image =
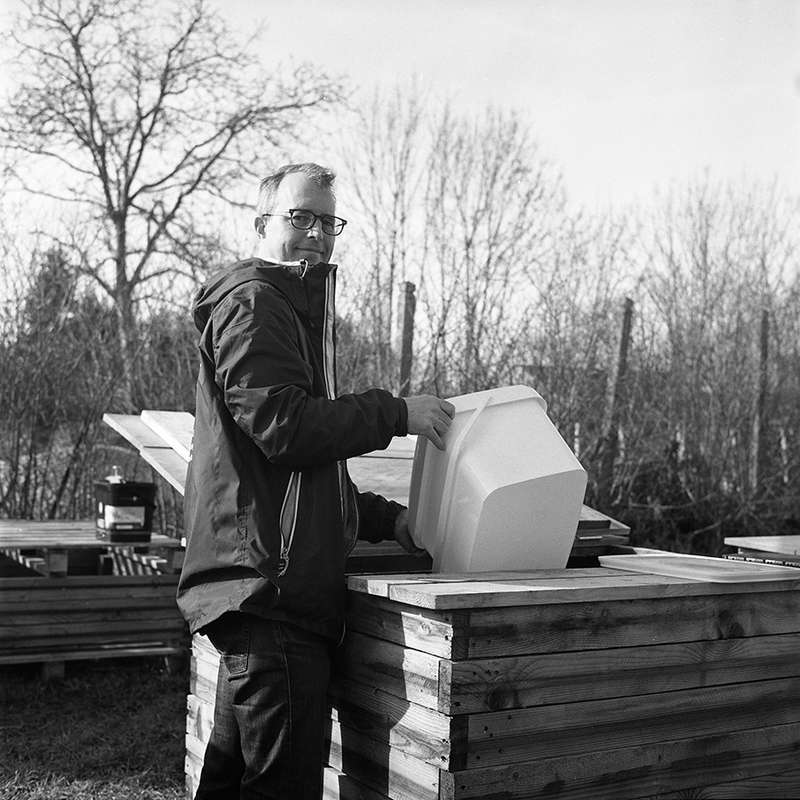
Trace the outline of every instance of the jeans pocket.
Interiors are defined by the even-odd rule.
[[[247,615],[239,612],[227,612],[206,627],[204,631],[220,655],[230,677],[243,674],[247,671],[249,657],[251,633],[251,625]]]

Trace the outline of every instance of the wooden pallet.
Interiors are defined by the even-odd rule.
[[[800,580],[722,583],[600,569],[464,576],[415,575],[351,576],[347,635],[330,693],[332,709],[324,796],[329,800],[467,800],[556,796],[583,800],[657,797],[800,797],[800,771],[796,761],[800,731]],[[187,724],[187,790],[194,790],[212,721],[217,657],[208,641],[195,636]]]
[[[150,655],[169,656],[184,653],[188,639],[186,625],[175,603],[177,575],[92,576],[0,578],[3,614],[0,618],[0,664],[41,663],[46,678],[63,675],[65,662],[72,660]]]

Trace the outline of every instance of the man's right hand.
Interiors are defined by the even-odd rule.
[[[450,427],[455,411],[454,404],[431,395],[421,395],[412,397],[404,398],[408,411],[408,434],[423,435],[441,450],[446,449],[442,437]]]

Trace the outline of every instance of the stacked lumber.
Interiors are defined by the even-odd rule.
[[[47,677],[62,674],[64,662],[79,659],[148,655],[169,655],[183,652],[187,633],[185,623],[174,602],[178,575],[108,576],[89,576],[0,578],[0,591],[3,612],[0,618],[0,664],[43,663]]]
[[[729,559],[783,566],[800,567],[800,535],[794,534],[787,535],[765,536],[728,537],[724,540],[726,545],[737,547],[737,553],[725,555]]]
[[[654,797],[768,798],[800,796],[800,658],[800,581],[785,578],[788,571],[725,583],[604,568],[491,574],[350,576],[348,632],[331,691],[330,749],[324,784],[326,800],[431,800],[515,799],[551,796],[589,800]],[[187,788],[193,793],[211,723],[217,656],[206,640],[195,637],[187,733]]]

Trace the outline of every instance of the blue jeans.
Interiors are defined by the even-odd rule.
[[[329,715],[327,696],[333,645],[329,640],[297,627],[239,612],[227,612],[204,630],[221,655],[217,688],[213,731],[207,747],[195,800],[321,800],[325,731]]]

